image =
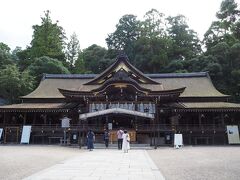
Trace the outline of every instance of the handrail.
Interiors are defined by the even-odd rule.
[[[140,125],[135,125],[134,129],[137,131],[184,131],[194,131],[199,130],[197,131],[217,130],[224,130],[226,129],[226,125],[218,124],[201,124],[203,125],[195,124],[181,124],[177,125],[165,124],[142,124]],[[102,125],[94,124],[88,125],[90,124],[75,124],[66,129],[71,130],[71,129],[78,130],[83,130],[85,131],[91,129],[95,131],[102,131],[104,130],[104,126]],[[32,124],[32,129],[41,129],[58,130],[63,129],[61,126],[61,124],[50,124],[52,125],[46,124],[34,124],[33,126]],[[24,125],[20,124],[0,124],[0,127],[20,127],[20,128]]]

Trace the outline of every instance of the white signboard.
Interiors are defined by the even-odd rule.
[[[227,128],[228,140],[229,144],[238,144],[240,143],[239,134],[239,130],[237,125],[228,125]]]
[[[29,144],[31,130],[31,126],[23,126],[22,134],[21,139],[21,143],[25,143]]]
[[[112,130],[112,123],[108,123],[108,129],[111,130]]]
[[[77,139],[77,135],[75,134],[73,134],[73,140],[76,140]]]
[[[66,128],[70,127],[70,118],[66,117],[65,117],[61,119],[62,121],[62,128]]]
[[[178,147],[183,146],[183,141],[182,134],[174,134],[174,147],[176,148],[180,148]]]
[[[0,140],[1,140],[3,129],[4,128],[0,128]]]

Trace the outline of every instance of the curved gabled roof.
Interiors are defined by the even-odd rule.
[[[159,82],[157,82],[145,75],[140,71],[132,65],[129,63],[128,58],[126,55],[119,55],[116,59],[116,61],[104,71],[100,74],[98,75],[92,80],[85,84],[88,85],[101,84],[113,74],[111,73],[114,73],[118,71],[118,70],[122,68],[124,69],[125,67],[125,71],[128,71],[128,73],[131,73],[133,77],[137,78],[139,83],[144,84],[159,84]]]
[[[160,83],[164,90],[177,89],[182,87],[186,87],[185,91],[179,97],[206,97],[210,98],[219,97],[228,97],[228,95],[225,95],[218,91],[213,85],[210,78],[206,72],[201,72],[199,73],[180,73],[158,74],[147,74],[146,76],[150,77],[155,81]],[[56,75],[46,74],[43,79],[40,83],[38,87],[31,93],[27,95],[22,97],[23,99],[32,98],[65,98],[57,89],[70,89],[74,90],[87,91],[98,88],[101,85],[84,85],[92,79],[97,76],[93,74],[89,75],[66,75],[62,74]],[[146,84],[141,84],[142,87],[154,90],[154,89],[158,88],[158,85]]]

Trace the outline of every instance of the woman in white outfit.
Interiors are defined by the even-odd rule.
[[[128,151],[130,148],[130,135],[126,132],[128,131],[124,130],[124,134],[122,135],[123,141],[122,146],[122,150],[125,152],[123,153],[128,153]]]

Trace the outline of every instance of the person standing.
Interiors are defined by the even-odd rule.
[[[123,131],[120,127],[119,130],[117,132],[118,145],[118,149],[121,150],[122,148],[123,139],[122,136],[124,132]]]
[[[110,135],[108,130],[105,130],[104,133],[104,140],[106,148],[108,148],[109,144],[109,137]]]
[[[124,152],[124,153],[128,153],[128,151],[130,148],[130,136],[127,132],[127,130],[124,130],[124,134],[122,136],[123,140],[122,149]]]
[[[95,140],[95,135],[93,131],[91,130],[89,130],[87,134],[87,149],[88,147],[89,151],[92,151],[94,149],[94,145],[93,144]]]

